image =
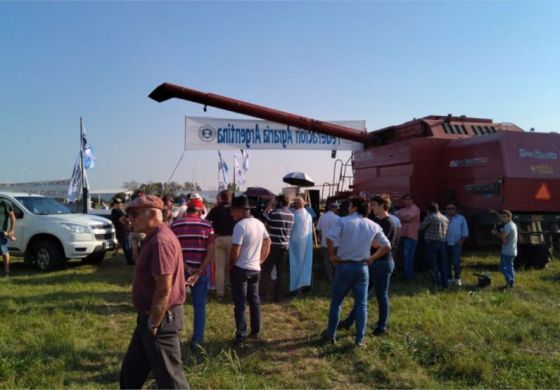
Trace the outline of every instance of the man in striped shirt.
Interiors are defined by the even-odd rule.
[[[290,235],[294,222],[294,216],[288,207],[289,203],[285,195],[278,195],[268,206],[264,213],[266,220],[265,224],[268,230],[271,241],[271,246],[270,253],[262,266],[260,290],[263,297],[269,298],[273,291],[275,301],[281,301],[283,294],[283,286],[286,275],[285,275]],[[276,283],[272,287],[271,273],[276,266]]]
[[[190,345],[193,350],[199,348],[204,338],[204,332],[206,311],[205,307],[208,288],[208,266],[214,255],[214,233],[211,222],[202,219],[201,214],[204,208],[202,200],[198,199],[193,199],[188,202],[186,214],[174,222],[171,228],[179,240],[181,246],[185,271],[185,278],[187,286],[190,286],[192,303],[194,312],[193,321],[193,334]]]

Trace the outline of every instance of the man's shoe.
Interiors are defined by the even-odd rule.
[[[355,342],[355,347],[360,348],[365,348],[366,346],[364,340],[360,341]]]
[[[251,339],[256,340],[260,339],[260,333],[250,333],[248,337],[248,339]]]
[[[247,340],[247,338],[245,337],[236,337],[233,341],[234,348],[235,347],[244,347]]]
[[[460,287],[461,285],[462,287],[462,282],[460,278],[458,279],[456,279],[456,286]]]
[[[327,336],[326,331],[324,331],[321,335],[319,340],[320,344],[325,345],[329,344],[332,345],[336,344],[336,338],[334,337]]]
[[[377,328],[373,331],[373,335],[378,336],[383,336],[387,334],[387,329]]]
[[[10,272],[5,272],[3,276],[6,278],[9,278],[11,276]]]
[[[509,280],[507,283],[506,287],[509,288],[513,288],[514,286],[514,280]]]
[[[347,320],[343,320],[342,322],[341,320],[337,326],[337,330],[345,330],[350,329],[350,327],[354,324]]]

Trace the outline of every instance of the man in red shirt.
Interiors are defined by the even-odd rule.
[[[185,216],[178,219],[173,223],[171,228],[179,240],[181,245],[183,259],[184,263],[186,284],[190,286],[192,303],[194,312],[193,321],[193,335],[191,339],[191,349],[195,350],[199,348],[204,338],[205,316],[206,315],[205,308],[208,289],[208,266],[214,255],[214,233],[211,222],[202,219],[201,216],[204,206],[202,200],[198,199],[191,199],[188,203]]]
[[[133,200],[126,210],[134,231],[146,235],[136,262],[132,291],[134,306],[138,313],[135,329],[126,354],[123,360],[120,375],[120,386],[127,389],[134,388],[142,388],[151,370],[159,388],[189,388],[184,375],[180,347],[180,333],[184,316],[183,305],[185,298],[185,288],[184,269],[179,241],[169,227],[164,223],[162,214],[163,204],[162,200],[155,196],[146,195]]]

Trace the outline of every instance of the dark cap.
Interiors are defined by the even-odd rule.
[[[146,196],[139,197],[134,200],[130,203],[126,209],[127,212],[131,210],[136,209],[153,208],[163,210],[163,201],[159,197],[151,195],[144,195]]]
[[[232,209],[251,209],[255,207],[251,205],[250,206],[249,200],[247,197],[242,195],[243,196],[235,197],[234,196],[231,206]]]

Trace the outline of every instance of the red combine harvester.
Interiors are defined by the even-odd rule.
[[[560,134],[526,132],[511,123],[493,123],[490,119],[450,116],[430,116],[367,133],[350,128],[304,117],[209,93],[205,93],[165,82],[151,93],[150,97],[160,103],[174,97],[320,133],[327,134],[363,143],[365,150],[353,154],[354,183],[352,189],[354,193],[368,196],[381,192],[388,192],[397,206],[402,206],[402,196],[407,193],[414,193],[417,205],[425,210],[429,201],[437,201],[441,205],[453,201],[468,219],[471,232],[470,246],[481,247],[496,245],[496,239],[489,234],[497,222],[497,216],[491,210],[510,209],[519,228],[518,264],[541,268],[549,261],[552,250],[560,247]]]

